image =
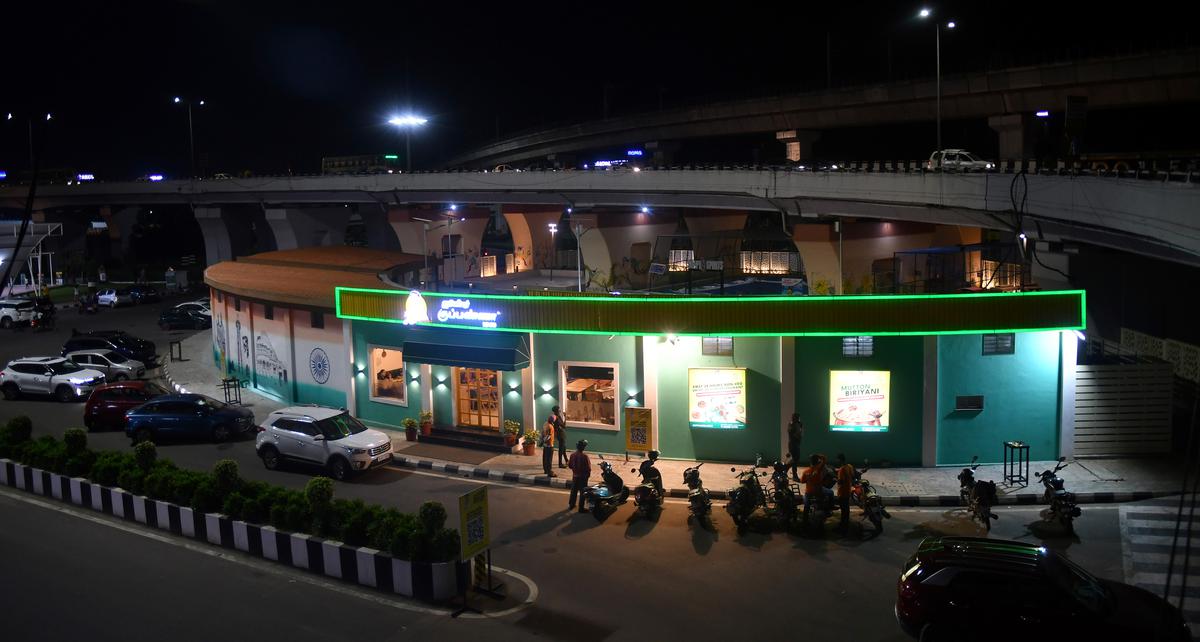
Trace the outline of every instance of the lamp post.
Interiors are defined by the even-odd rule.
[[[423,126],[428,122],[427,118],[411,114],[392,116],[387,123],[401,129],[405,132],[405,172],[411,172],[411,133],[414,128]]]
[[[34,163],[33,127],[32,129],[33,117],[31,113],[27,118],[28,151],[29,155],[30,171],[32,170]],[[6,118],[6,122],[10,122],[14,120],[14,114],[11,112],[7,112]],[[52,113],[46,113],[45,118],[47,122],[52,120]]]
[[[187,108],[188,118],[189,144],[189,161],[191,177],[196,178],[195,164],[194,143],[193,112],[193,100],[189,99],[184,99],[178,96],[173,98],[173,104],[185,104]],[[203,106],[206,104],[204,100],[200,100],[196,102],[198,106]]]
[[[943,24],[940,20],[935,20],[936,81],[936,146],[935,151],[942,151],[941,123],[941,79],[940,56],[940,34]],[[933,15],[932,10],[923,7],[918,14],[921,19],[926,19]],[[946,29],[954,29],[956,26],[956,22],[952,20],[945,23]]]
[[[556,259],[556,248],[555,237],[557,230],[557,223],[548,223],[549,231],[552,239],[550,251],[551,252],[550,271],[550,276],[551,284],[553,281],[553,266]]]

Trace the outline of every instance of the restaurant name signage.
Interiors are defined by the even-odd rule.
[[[498,319],[502,312],[497,311],[484,311],[472,309],[472,301],[468,299],[449,299],[441,301],[436,317],[439,323],[463,324],[478,325],[485,328],[496,328]]]

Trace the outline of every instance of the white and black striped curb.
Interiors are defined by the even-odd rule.
[[[568,477],[551,477],[543,475],[520,474],[516,472],[484,468],[469,465],[410,457],[396,454],[391,462],[393,466],[438,472],[463,477],[554,488],[569,489],[571,484]],[[1138,501],[1174,495],[1178,495],[1178,491],[1137,491],[1133,492],[1105,492],[1075,493],[1076,502],[1081,504],[1096,503],[1116,503]],[[961,502],[958,495],[937,495],[913,496],[880,496],[885,505],[906,507],[929,506],[959,506]],[[998,502],[1002,505],[1028,505],[1037,504],[1042,500],[1039,493],[1001,495]],[[688,498],[689,489],[683,488],[667,489],[667,496],[677,498]],[[722,500],[728,499],[728,491],[709,489],[710,498]]]
[[[220,514],[202,513],[170,503],[132,494],[121,489],[101,486],[80,478],[73,478],[22,465],[7,459],[0,459],[0,484],[70,503],[186,537],[237,550],[258,557],[371,588],[429,601],[445,600],[457,595],[468,580],[468,562],[429,563],[401,560],[370,548],[352,546],[307,535],[291,533],[232,519]]]

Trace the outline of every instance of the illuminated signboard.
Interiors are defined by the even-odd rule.
[[[7,178],[7,172],[5,171],[0,171],[0,180],[3,180]]]
[[[627,156],[635,157],[639,157],[643,156],[643,150],[637,149],[631,149],[626,151]]]
[[[76,176],[79,181],[92,181],[95,179],[94,174],[90,173],[81,173]]]
[[[442,300],[436,316],[438,322],[443,323],[469,325],[476,325],[486,328],[496,328],[498,319],[502,312],[493,310],[487,311],[473,309],[471,299],[454,298]]]
[[[688,368],[689,428],[742,429],[746,427],[747,398],[746,393],[746,370],[742,368]]]
[[[888,432],[890,419],[889,407],[890,399],[890,371],[830,371],[830,407],[829,426],[831,431],[846,432]]]

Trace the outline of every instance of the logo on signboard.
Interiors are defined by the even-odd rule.
[[[329,359],[326,352],[322,348],[318,347],[312,350],[310,354],[309,361],[310,372],[314,380],[319,384],[324,384],[329,380],[331,369]]]
[[[404,324],[426,323],[430,322],[426,303],[420,292],[411,289],[406,300],[403,318],[402,320]]]
[[[482,311],[473,309],[471,299],[446,299],[441,302],[437,315],[437,322],[444,323],[476,324],[486,328],[497,328],[497,320],[501,313],[497,311]]]

